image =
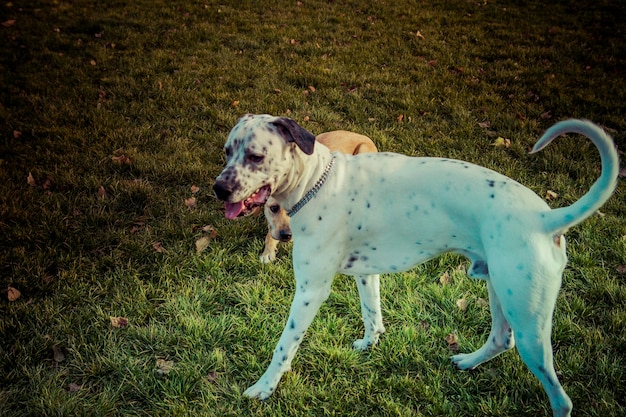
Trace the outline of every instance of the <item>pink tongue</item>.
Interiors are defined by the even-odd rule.
[[[228,219],[233,219],[237,218],[244,208],[244,204],[243,201],[239,201],[241,202],[233,203],[225,202],[225,217]]]

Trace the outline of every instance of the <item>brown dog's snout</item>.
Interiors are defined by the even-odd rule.
[[[227,201],[230,195],[232,194],[233,190],[231,186],[225,181],[221,180],[217,180],[214,185],[213,188],[215,194],[218,199],[223,201]]]
[[[285,242],[287,242],[291,240],[292,238],[292,234],[290,229],[286,229],[284,230],[280,230],[279,233],[280,241]]]

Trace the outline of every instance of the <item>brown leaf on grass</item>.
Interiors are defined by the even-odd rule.
[[[192,184],[191,189],[192,194],[196,194],[200,189],[198,186],[194,185],[193,186]]]
[[[477,298],[476,301],[476,305],[482,308],[489,306],[489,302],[486,300],[482,298]]]
[[[422,33],[418,30],[415,35],[416,35],[417,38],[421,39],[425,39],[425,38]]]
[[[120,155],[111,157],[111,159],[115,164],[122,165],[129,165],[132,163],[132,159],[123,154]]]
[[[397,120],[399,123],[403,121],[404,117],[404,116],[405,115],[401,114],[397,116]]]
[[[231,104],[232,107],[238,107],[240,102],[239,100],[234,100]]]
[[[174,367],[174,363],[175,362],[160,358],[156,358],[156,371],[159,376],[163,376],[169,374],[173,368]]]
[[[448,349],[452,351],[457,351],[459,350],[458,339],[457,335],[454,333],[449,333],[445,338],[446,341],[448,345]]]
[[[626,265],[619,265],[616,269],[618,273],[622,274],[626,274]]]
[[[167,253],[167,251],[162,245],[160,242],[154,242],[153,245],[152,244],[154,250],[158,253]]]
[[[196,252],[198,254],[202,253],[203,251],[207,249],[211,242],[217,235],[217,230],[211,225],[207,225],[201,228],[201,229],[205,234],[201,237],[195,242]]]
[[[197,240],[196,239],[195,245],[196,249],[196,253],[199,254],[206,250],[210,244],[211,240],[208,236],[202,236],[202,237]]]
[[[548,111],[543,113],[540,116],[541,119],[548,119],[552,118],[552,116],[550,112],[551,111]]]
[[[457,307],[462,311],[466,311],[468,307],[469,302],[465,299],[458,299],[456,302]]]
[[[107,193],[104,187],[103,186],[99,186],[97,194],[99,199],[102,200],[106,199],[107,195]]]
[[[12,19],[8,20],[7,20],[1,23],[2,26],[8,28],[14,26],[14,25],[16,22],[16,20]]]
[[[480,122],[478,123],[479,127],[484,128],[489,128],[491,126],[489,121],[484,121],[486,122]]]
[[[432,67],[436,66],[437,64],[437,60],[429,60],[427,64]]]
[[[37,183],[31,172],[29,172],[29,174],[27,177],[27,184],[31,187],[36,187],[37,185]]]
[[[510,139],[505,138],[501,137],[498,137],[492,144],[492,146],[497,147],[501,147],[508,148],[511,146],[511,142]]]
[[[55,362],[59,363],[64,361],[65,359],[65,355],[61,347],[56,345],[52,347],[53,351],[53,358]]]
[[[145,229],[146,223],[145,225],[145,220],[141,218],[139,218],[132,222],[130,229],[130,234],[135,234]]]
[[[7,291],[7,297],[9,301],[13,302],[20,298],[21,294],[21,292],[17,289],[11,286],[8,286]]]
[[[192,196],[184,201],[185,206],[189,208],[190,209],[195,209],[197,206],[197,202],[196,198]]]
[[[446,286],[451,284],[451,277],[449,273],[449,272],[446,271],[443,275],[440,276],[439,281],[442,285]]]
[[[546,194],[545,199],[549,201],[555,200],[559,195],[555,192],[551,190],[547,190]]]
[[[14,139],[18,139],[21,138],[22,134],[22,132],[17,130],[15,130],[14,129],[13,134]]]
[[[81,388],[81,386],[75,383],[70,383],[68,386],[68,390],[70,393],[74,393],[78,392]]]
[[[215,371],[213,370],[209,372],[207,376],[207,380],[211,383],[216,383],[218,378],[219,378],[219,374]]]
[[[113,328],[126,328],[128,325],[128,319],[124,317],[116,317],[110,316],[110,322]]]

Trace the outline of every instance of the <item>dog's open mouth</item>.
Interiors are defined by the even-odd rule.
[[[259,189],[246,199],[235,203],[225,202],[225,215],[227,219],[232,219],[249,214],[257,207],[265,204],[270,195],[271,189],[269,185],[265,185]]]

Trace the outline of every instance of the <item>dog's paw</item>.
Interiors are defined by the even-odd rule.
[[[268,383],[263,383],[261,380],[246,390],[243,395],[249,398],[262,400],[267,400],[271,396],[274,391],[275,387],[270,387]]]
[[[471,370],[475,368],[478,364],[476,363],[475,358],[473,354],[457,354],[452,357],[452,362],[455,367],[460,370]]]
[[[269,251],[265,251],[261,254],[260,259],[260,260],[263,264],[267,264],[273,262],[276,258],[275,252]]]
[[[365,339],[358,339],[352,343],[354,344],[352,345],[354,349],[360,351],[364,351],[368,349],[374,344],[372,340],[367,339],[363,338]]]

